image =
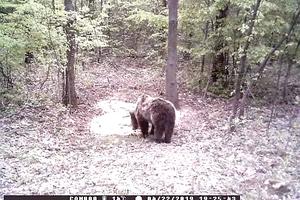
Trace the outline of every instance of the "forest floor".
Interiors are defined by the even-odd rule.
[[[271,109],[267,107],[247,109],[246,118],[239,122],[236,132],[230,133],[228,129],[228,118],[230,114],[231,105],[222,99],[210,98],[204,99],[187,91],[185,84],[180,84],[180,109],[174,135],[170,144],[157,144],[150,138],[143,139],[138,131],[133,131],[130,125],[129,111],[140,94],[147,93],[156,97],[164,91],[164,75],[161,69],[152,69],[141,61],[125,59],[93,65],[78,74],[77,88],[79,99],[79,108],[72,112],[58,104],[50,104],[43,106],[24,106],[14,113],[0,117],[0,199],[5,194],[241,194],[243,199],[300,199],[300,130],[299,108],[284,105],[276,107],[276,114],[268,130],[267,127]]]

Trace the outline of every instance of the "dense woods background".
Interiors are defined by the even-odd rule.
[[[5,194],[198,194],[241,194],[243,199],[300,199],[299,148],[300,134],[300,0],[125,0],[0,0],[0,159],[0,198]],[[160,144],[139,137],[139,132],[134,132],[130,124],[129,112],[138,96],[145,93],[166,98],[172,101],[180,110],[171,144]]]
[[[145,1],[133,0],[124,1],[110,0],[103,0],[99,1],[89,0],[61,1],[57,0],[47,1],[20,0],[8,1],[2,0],[0,6],[1,21],[0,30],[0,54],[1,106],[2,110],[14,104],[35,104],[47,100],[62,101],[66,104],[76,104],[74,81],[77,73],[89,66],[91,62],[101,62],[105,56],[129,57],[148,59],[152,66],[165,67],[167,55],[168,21],[167,0],[149,0]],[[269,98],[272,103],[273,96],[277,96],[276,102],[294,103],[298,102],[299,83],[290,76],[296,77],[299,73],[299,47],[300,43],[299,18],[300,9],[298,0],[253,1],[249,0],[227,1],[216,1],[206,0],[200,1],[188,0],[180,2],[179,11],[178,42],[178,57],[180,64],[189,74],[183,79],[191,89],[197,92],[203,92],[204,96],[208,94],[214,94],[221,97],[235,97],[233,116],[237,114],[240,96],[247,91],[242,102],[241,114],[246,103],[247,97]],[[70,92],[72,96],[73,102],[67,98]]]

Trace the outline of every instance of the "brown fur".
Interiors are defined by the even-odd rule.
[[[150,134],[154,134],[154,136],[157,142],[162,142],[170,143],[173,134],[173,130],[175,125],[175,118],[176,116],[175,109],[172,103],[166,100],[159,98],[154,98],[147,95],[143,95],[138,99],[135,111],[130,113],[132,125],[134,130],[140,128],[144,138],[148,136],[149,122],[151,126]],[[164,134],[164,140],[162,138]]]

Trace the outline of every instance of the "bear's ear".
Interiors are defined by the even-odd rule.
[[[144,94],[140,96],[140,101],[138,102],[145,102],[147,98],[148,100],[150,96],[146,94]]]

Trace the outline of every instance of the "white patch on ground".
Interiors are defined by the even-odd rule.
[[[133,110],[135,104],[131,103],[129,103],[117,100],[105,100],[101,101],[96,104],[96,108],[101,109],[103,110],[104,114],[100,116],[98,116],[92,119],[90,123],[90,131],[95,134],[104,135],[102,136],[113,135],[128,135],[133,132],[132,131],[131,122],[130,116],[128,112]]]

